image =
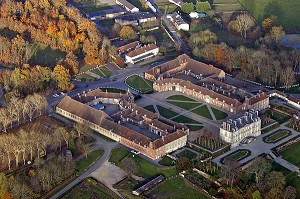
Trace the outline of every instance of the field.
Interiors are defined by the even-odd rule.
[[[189,150],[185,150],[175,155],[179,158],[186,157],[186,158],[193,159],[198,155],[194,153]]]
[[[166,156],[165,156],[162,158],[163,159],[158,162],[160,165],[167,166],[174,166],[175,165],[175,161],[172,159]]]
[[[33,43],[30,46],[30,51],[29,58],[30,56],[29,63],[29,64],[36,65],[47,66],[51,68],[54,68],[58,61],[64,58],[65,58],[66,55],[67,54],[59,50],[53,50],[49,47],[47,47],[41,44]]]
[[[217,120],[221,120],[226,118],[228,115],[228,114],[224,112],[219,110],[212,107],[211,106],[212,111],[214,114]]]
[[[89,178],[78,184],[73,188],[66,194],[62,197],[62,199],[77,198],[77,199],[100,198],[111,199],[118,198],[115,194],[102,184],[98,182],[93,179]]]
[[[98,80],[97,79],[85,73],[82,74],[78,75],[77,74],[76,79],[77,79],[84,82],[90,82]]]
[[[184,178],[178,177],[174,178],[166,181],[162,183],[149,194],[148,193],[147,197],[152,198],[162,198],[166,199],[177,198],[182,198],[197,199],[195,198],[202,199],[206,199],[210,198],[208,197],[203,193],[193,188],[189,183],[184,180]]]
[[[111,76],[112,72],[105,66],[98,68],[96,68],[90,71],[91,72],[97,75],[105,78],[109,78]]]
[[[275,143],[289,136],[290,134],[291,136],[291,131],[287,130],[278,130],[274,132],[269,135],[264,137],[263,140],[264,142],[269,143]]]
[[[86,6],[80,8],[80,10],[84,11],[86,13],[95,12],[104,10],[113,9],[107,4],[100,4],[96,5]]]
[[[116,148],[118,149],[113,149],[111,153],[111,155],[109,159],[109,162],[111,162],[117,165],[117,163],[118,165],[120,161],[127,156],[130,152],[127,151],[127,150],[120,148]]]
[[[240,149],[232,153],[221,159],[221,162],[223,162],[228,158],[230,157],[231,158],[238,161],[242,159],[246,158],[246,157],[251,155],[251,152],[248,150],[242,149]]]
[[[206,118],[211,120],[213,119],[206,105],[202,106],[191,111],[194,113],[198,115]]]
[[[144,78],[137,75],[133,75],[129,77],[125,80],[125,82],[126,84],[134,89],[139,91],[143,93],[151,92],[153,87],[152,88],[153,82],[145,79]]]
[[[196,101],[190,98],[183,95],[172,95],[174,96],[170,96],[165,100],[169,101],[167,100],[174,100],[183,101],[196,102]]]
[[[185,102],[169,101],[167,99],[167,102],[176,106],[182,108],[186,110],[189,110],[194,108],[202,104],[200,103]]]
[[[169,2],[170,1],[165,0],[161,0],[163,1],[156,2],[156,4],[161,12],[164,13],[174,13],[172,12],[176,11],[180,10],[180,8],[174,4]]]
[[[288,118],[289,120],[290,116],[280,113],[276,111],[270,110],[268,110],[264,113],[267,113],[265,114],[271,117],[271,119],[273,119],[279,122],[280,124],[285,122],[288,121]]]
[[[87,158],[83,157],[83,158],[76,162],[76,169],[78,173],[79,174],[83,173],[85,170],[86,169],[95,161],[103,155],[104,151],[102,150],[95,150],[97,151],[93,151],[89,154],[88,154]]]
[[[260,23],[264,20],[263,19],[271,15],[274,15],[278,17],[279,24],[283,26],[284,28],[289,29],[299,29],[300,25],[299,9],[300,5],[300,1],[298,0],[244,0],[238,0],[248,12],[250,12],[255,19]]]
[[[290,162],[295,165],[300,166],[300,143],[297,143],[289,147],[285,150],[280,153],[280,154],[283,158],[289,162]]]
[[[240,13],[240,11],[243,11],[244,9],[240,4],[238,1],[234,0],[213,0],[213,7],[215,11],[221,15],[223,22],[228,23],[231,19],[232,15],[234,15]]]

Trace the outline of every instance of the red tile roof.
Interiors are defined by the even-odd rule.
[[[154,44],[147,44],[149,45],[145,45],[142,47],[132,51],[126,54],[126,56],[131,57],[135,57],[146,52],[153,50],[157,48],[159,48]]]

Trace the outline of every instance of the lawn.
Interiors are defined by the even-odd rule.
[[[142,185],[139,186],[140,182],[132,178],[125,178],[125,179],[121,181],[114,185],[113,186],[114,188],[118,190],[118,192],[122,194],[125,198],[136,199],[143,199],[143,196],[136,196],[131,193],[135,190]]]
[[[273,119],[277,121],[281,124],[287,121],[289,121],[287,120],[291,117],[290,116],[280,113],[276,111],[270,110],[266,110],[266,115],[268,115],[272,118],[270,119]]]
[[[215,4],[219,4],[230,3],[237,3],[237,1],[235,0],[213,0],[214,5]]]
[[[264,142],[269,143],[275,143],[287,137],[292,134],[291,131],[287,130],[283,130],[282,129],[278,130],[274,132],[269,135],[264,137],[263,140]]]
[[[179,114],[171,110],[166,108],[159,105],[157,105],[157,109],[158,109],[160,115],[166,118],[168,118],[168,119],[178,115]]]
[[[201,105],[201,103],[197,103],[185,102],[169,101],[167,99],[167,102],[178,107],[182,108],[186,110],[189,110],[194,108],[200,105]]]
[[[113,19],[106,19],[102,20],[99,20],[97,23],[102,26],[105,27],[110,27],[114,25],[115,24],[115,20]]]
[[[182,115],[179,116],[173,119],[172,120],[176,122],[190,124],[199,124],[201,125],[202,123],[187,117]]]
[[[78,174],[79,174],[83,173],[86,169],[92,165],[93,163],[94,162],[103,155],[104,151],[102,150],[96,150],[94,151],[93,151],[89,154],[88,154],[87,158],[83,157],[83,158],[76,162],[76,169]]]
[[[211,106],[212,111],[214,114],[217,120],[221,120],[225,119],[228,115],[228,114],[224,112],[219,110],[212,107]]]
[[[197,102],[195,100],[190,98],[183,95],[172,95],[174,96],[170,96],[165,100],[169,101],[167,100],[175,100],[182,101],[193,102]]]
[[[99,5],[94,5],[82,7],[79,9],[83,11],[86,13],[95,12],[105,10],[112,9],[112,7],[111,7],[107,4],[97,4]]]
[[[202,129],[203,127],[204,129],[204,126],[194,125],[186,125],[189,129],[191,131],[198,131]]]
[[[193,188],[189,183],[184,180],[186,179],[179,177],[177,177],[166,181],[162,183],[149,194],[148,193],[147,197],[152,198],[159,198],[170,199],[177,198],[202,199],[206,199],[210,198],[203,193]]]
[[[166,166],[174,166],[175,165],[175,161],[169,157],[168,156],[164,156],[158,163],[161,165]]]
[[[134,156],[127,156],[130,158],[134,159],[137,164],[138,169],[136,175],[141,177],[146,178],[157,176],[157,175],[162,174],[166,177],[174,176],[174,175],[178,174],[178,172],[176,168],[172,168],[168,169],[159,168],[149,162],[148,161],[137,156],[133,157]]]
[[[156,2],[156,4],[161,12],[164,13],[173,13],[175,11],[180,10],[180,8],[174,4],[169,2],[170,1],[164,0],[162,1]]]
[[[84,65],[80,67],[79,72],[80,73],[84,72],[91,69],[98,67],[95,65],[84,64]]]
[[[151,92],[153,87],[153,82],[145,79],[142,77],[137,75],[133,75],[129,77],[125,80],[125,82],[126,84],[134,89],[139,91],[143,93]]]
[[[280,153],[280,154],[283,158],[289,162],[290,162],[295,165],[300,166],[300,143],[297,143],[289,147],[285,150]]]
[[[247,157],[251,155],[251,152],[248,150],[244,149],[240,149],[222,158],[221,161],[222,162],[224,163],[225,160],[230,157],[231,158],[238,161]]]
[[[219,5],[215,5],[215,9],[217,12],[221,12],[234,11],[239,11],[244,9],[238,4],[221,4]]]
[[[202,106],[191,111],[194,113],[198,115],[206,118],[211,120],[213,119],[206,105]]]
[[[111,76],[112,72],[105,66],[98,68],[96,68],[90,71],[91,72],[97,75],[105,78],[109,78]]]
[[[148,110],[154,113],[155,113],[155,110],[153,105],[147,105],[149,106],[145,106],[144,109]]]
[[[125,94],[127,91],[122,89],[114,88],[100,88],[101,90],[114,93],[121,93]]]
[[[298,28],[299,30],[300,24],[299,9],[300,5],[300,1],[298,0],[251,0],[253,1],[245,0],[238,0],[252,15],[260,24],[266,16],[267,17],[271,15],[274,15],[278,17],[279,24],[286,28],[292,29],[293,28]]]
[[[62,199],[66,199],[73,198],[80,199],[99,198],[111,199],[118,198],[115,194],[102,184],[93,179],[89,178],[85,179],[85,180],[78,184],[70,190],[67,194],[63,195]]]
[[[35,43],[31,43],[29,49],[30,54],[29,56],[30,58],[28,63],[34,65],[49,66],[47,67],[53,68],[55,67],[58,61],[65,58],[66,55],[67,54],[59,50],[52,50],[51,48],[41,44]]]
[[[85,73],[83,73],[81,74],[76,76],[76,78],[84,82],[87,82],[96,81],[97,79]]]
[[[194,153],[189,150],[185,150],[175,155],[179,158],[181,158],[185,157],[191,159],[193,159],[198,155]]]
[[[109,162],[111,162],[117,165],[121,160],[127,156],[130,152],[127,151],[127,150],[120,148],[115,148],[117,149],[113,149],[111,153],[111,155],[109,159]]]

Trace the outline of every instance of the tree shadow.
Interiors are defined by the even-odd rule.
[[[273,0],[272,2],[268,3],[264,10],[264,16],[262,17],[266,18],[272,15],[277,16],[279,20],[285,17],[285,13],[281,6],[277,2]]]

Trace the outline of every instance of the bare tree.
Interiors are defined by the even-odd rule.
[[[14,154],[16,163],[16,167],[18,167],[19,163],[19,158],[22,151],[22,147],[19,142],[19,138],[15,135],[9,135],[12,139],[13,140],[12,143],[12,153]]]
[[[259,183],[262,178],[263,178],[266,173],[270,171],[271,167],[271,164],[265,159],[261,157],[260,157],[255,160],[254,161],[249,171],[249,172],[254,174],[255,176],[256,183]]]
[[[226,183],[228,186],[230,182],[231,189],[232,187],[234,182],[238,181],[240,176],[241,176],[241,171],[242,171],[239,163],[235,160],[229,157],[225,159],[224,164],[221,171],[221,176],[225,178],[226,179]]]
[[[126,157],[121,161],[120,165],[126,172],[128,176],[130,176],[136,173],[138,168],[137,169],[137,165],[135,161],[134,160],[134,159],[127,157]]]
[[[8,109],[4,108],[1,108],[0,111],[0,120],[2,124],[3,130],[5,133],[6,131],[8,126],[11,122],[12,121],[12,117]]]
[[[19,142],[20,146],[22,150],[22,153],[23,165],[27,164],[26,163],[26,153],[27,149],[30,149],[30,145],[32,145],[32,143],[30,143],[30,140],[34,138],[28,137],[29,133],[22,129],[18,132]]]
[[[69,140],[72,136],[71,137],[71,133],[68,132],[65,128],[61,127],[57,128],[59,129],[55,129],[61,132],[62,137],[65,142],[67,146],[68,149],[69,146]]]
[[[284,193],[284,199],[296,199],[296,191],[295,187],[289,186],[285,188]]]
[[[35,110],[36,112],[36,107],[34,103],[34,99],[32,95],[30,95],[26,97],[24,101],[24,105],[23,103],[25,113],[29,118],[31,122],[34,116]]]
[[[243,14],[241,14],[237,16],[236,22],[234,26],[234,29],[241,34],[241,36],[245,38],[246,40],[247,36],[247,31],[251,29],[250,28],[254,25],[254,21],[251,16],[245,13]]]
[[[48,105],[47,101],[45,97],[38,94],[34,93],[32,100],[33,104],[35,105],[35,109],[39,111],[40,113],[39,112],[40,116],[44,110],[45,111],[47,109],[47,105]]]
[[[9,170],[11,169],[11,154],[13,151],[13,141],[14,141],[12,137],[13,136],[7,135],[4,135],[0,136],[0,145],[5,152],[7,157]]]
[[[282,70],[280,74],[280,81],[285,87],[285,89],[287,89],[291,87],[295,81],[295,78],[294,73],[291,67],[287,67],[283,69]]]

